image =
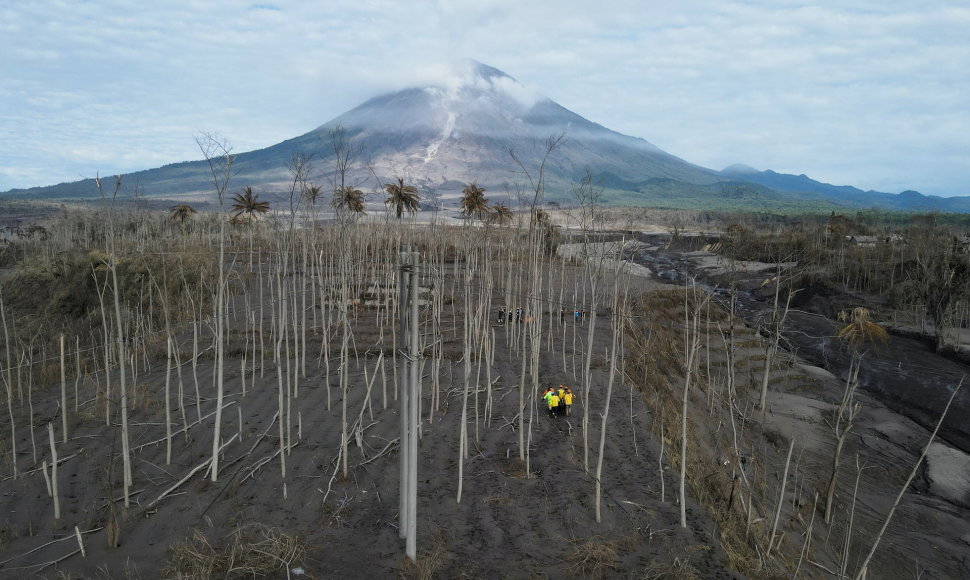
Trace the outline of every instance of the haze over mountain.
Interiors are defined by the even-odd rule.
[[[419,187],[428,196],[456,193],[471,180],[487,188],[493,200],[507,194],[513,203],[521,191],[530,189],[522,168],[536,176],[549,137],[566,136],[548,159],[545,176],[548,200],[572,201],[571,189],[589,169],[608,203],[696,207],[699,202],[709,207],[804,209],[821,205],[916,210],[970,211],[970,198],[935,198],[912,192],[896,195],[821,184],[804,176],[792,176],[735,165],[719,172],[689,163],[662,150],[643,139],[623,135],[591,121],[538,94],[498,69],[473,61],[464,61],[437,83],[378,96],[307,133],[268,148],[237,154],[231,191],[247,185],[272,195],[288,192],[292,178],[287,166],[296,153],[314,154],[311,179],[329,191],[333,176],[332,129],[342,127],[362,152],[350,170],[349,181],[365,191],[380,190],[380,185],[400,176]],[[211,195],[211,184],[206,161],[193,161],[128,174],[122,179],[128,191],[166,198]],[[98,196],[92,179],[77,182],[8,192],[19,197],[56,198],[89,198]],[[513,150],[521,166],[512,159]]]
[[[885,209],[908,211],[925,211],[966,212],[970,211],[970,197],[945,197],[926,195],[910,190],[895,194],[873,191],[865,191],[848,185],[838,186],[816,181],[803,174],[799,175],[783,174],[769,170],[761,171],[739,163],[726,168],[719,173],[723,176],[738,181],[758,184],[793,195],[820,195],[824,199],[835,201],[846,207],[877,207]]]

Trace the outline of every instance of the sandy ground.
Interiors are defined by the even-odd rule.
[[[594,261],[606,271],[615,271],[618,267],[623,273],[646,278],[652,278],[653,274],[649,268],[623,258],[633,253],[649,250],[649,246],[633,240],[626,241],[583,243],[561,243],[557,249],[557,255],[565,259]]]
[[[232,532],[259,524],[276,527],[307,540],[306,556],[285,566],[314,578],[381,578],[401,575],[403,544],[398,535],[398,413],[394,397],[394,366],[377,367],[379,352],[392,356],[390,337],[377,334],[373,311],[361,311],[354,327],[358,356],[352,359],[347,407],[352,430],[347,478],[337,473],[342,399],[334,361],[330,370],[311,359],[291,406],[285,478],[279,456],[277,369],[270,356],[255,365],[248,359],[242,393],[240,316],[236,321],[227,365],[222,460],[218,482],[210,482],[204,469],[188,476],[211,455],[214,402],[211,353],[202,358],[197,370],[202,406],[196,407],[192,365],[182,365],[183,397],[178,399],[175,374],[172,379],[173,421],[181,428],[183,410],[190,427],[174,436],[172,464],[165,463],[164,361],[154,357],[149,370],[139,370],[131,418],[133,477],[131,507],[122,507],[117,414],[105,428],[104,401],[95,394],[104,376],[87,376],[68,404],[69,442],[58,444],[61,519],[55,522],[40,463],[51,457],[45,429],[51,421],[60,437],[59,385],[43,385],[32,395],[33,413],[25,406],[16,409],[19,477],[13,479],[8,460],[0,487],[4,525],[0,531],[0,578],[157,578],[172,546],[199,531],[214,547],[229,541]],[[621,385],[615,389],[605,448],[603,522],[593,520],[593,477],[583,469],[580,403],[570,418],[532,417],[531,479],[518,459],[516,423],[518,359],[507,343],[519,329],[509,325],[493,326],[498,344],[492,376],[491,413],[486,420],[486,377],[468,406],[472,456],[465,462],[463,498],[456,503],[462,374],[460,324],[454,333],[450,309],[444,323],[446,360],[441,370],[441,408],[430,415],[431,367],[424,367],[423,437],[419,447],[419,560],[435,569],[437,577],[509,577],[514,578],[586,576],[579,560],[587,547],[608,548],[612,555],[599,562],[606,576],[625,576],[673,569],[674,562],[693,568],[702,578],[730,578],[711,519],[693,503],[688,505],[689,528],[680,529],[671,473],[666,474],[664,499],[658,466],[658,442],[650,435],[650,413],[636,393]],[[560,323],[555,315],[553,348],[541,358],[541,381],[564,382],[583,392],[577,373],[587,349],[584,324]],[[590,392],[590,442],[598,442],[607,365],[595,362]],[[108,548],[105,528],[110,504],[121,516],[120,548]],[[601,320],[592,348],[598,361],[609,344],[609,319]],[[183,357],[190,355],[190,336],[178,336]],[[319,353],[321,337],[311,331],[310,353]],[[80,554],[74,526],[83,534],[86,556]],[[163,493],[185,477],[187,481],[159,500]],[[274,577],[284,577],[282,565]]]
[[[211,354],[202,356],[198,370],[201,405],[196,406],[191,365],[182,366],[184,393],[179,400],[173,376],[174,422],[181,428],[183,408],[190,428],[173,439],[173,463],[165,462],[163,350],[156,347],[132,394],[133,502],[122,508],[117,416],[105,427],[102,375],[87,377],[68,398],[69,441],[58,445],[62,518],[56,522],[40,466],[49,457],[47,422],[60,434],[59,384],[38,385],[29,404],[16,406],[19,477],[13,479],[8,455],[0,472],[0,578],[157,578],[174,545],[199,532],[215,547],[229,542],[232,532],[260,524],[278,528],[306,540],[305,556],[285,563],[293,578],[384,578],[405,574],[397,517],[399,419],[395,400],[392,338],[378,333],[373,311],[363,309],[354,323],[357,357],[352,357],[347,404],[351,436],[347,478],[338,473],[342,397],[333,360],[329,371],[314,359],[324,339],[336,350],[340,337],[310,331],[307,372],[292,403],[290,429],[279,437],[277,367],[268,353],[261,363],[247,359],[245,396],[240,361],[246,339],[237,317],[227,363],[222,465],[218,482],[209,482],[204,469],[189,475],[211,455],[214,400]],[[478,387],[469,403],[470,457],[464,463],[463,499],[456,501],[463,364],[459,312],[446,310],[440,409],[430,410],[433,367],[423,369],[423,437],[419,447],[418,560],[442,578],[670,577],[680,564],[702,578],[731,578],[718,531],[706,511],[688,498],[688,529],[680,529],[674,495],[676,475],[661,458],[651,410],[627,384],[614,387],[604,457],[602,523],[593,518],[593,481],[583,465],[580,405],[568,419],[531,414],[531,478],[517,458],[517,393],[519,361],[512,347],[521,325],[493,325],[497,342],[495,364],[474,379]],[[741,429],[750,470],[766,483],[757,509],[773,514],[789,440],[797,442],[779,527],[783,551],[798,553],[806,523],[812,519],[812,492],[826,484],[834,441],[828,422],[842,391],[843,361],[833,356],[822,363],[787,353],[772,372],[767,413],[756,413],[750,403],[763,360],[760,340],[750,328],[739,332],[737,371],[745,398]],[[928,437],[928,427],[887,406],[879,390],[868,384],[858,395],[863,408],[843,455],[834,526],[824,527],[816,513],[811,555],[799,577],[829,578],[848,535],[850,571],[863,555]],[[961,483],[967,464],[964,453],[942,440],[898,509],[870,572],[870,578],[957,578],[970,576],[970,524]],[[553,328],[551,344],[541,354],[541,381],[566,382],[582,395],[581,360],[592,349],[595,366],[589,392],[591,464],[595,463],[608,369],[609,319],[602,305],[590,305],[580,295],[566,295],[566,306],[601,310],[592,345],[587,345],[585,324],[559,323],[556,311],[540,313],[539,320]],[[716,412],[725,399],[722,381],[708,391],[696,389],[689,403],[714,476],[729,472],[729,428]],[[105,525],[112,505],[121,515],[121,547],[108,548]],[[661,277],[630,276],[635,292],[663,287]],[[704,373],[722,377],[725,360],[712,348]],[[599,572],[582,567],[582,555],[598,553]],[[183,358],[190,352],[191,335],[178,335]],[[567,268],[565,286],[574,288],[579,269]],[[79,554],[74,526],[83,534],[86,556]],[[277,451],[287,444],[285,477]],[[157,498],[185,477],[186,481],[162,499]],[[494,304],[506,295],[497,287]],[[377,367],[380,352],[387,364]]]
[[[732,261],[725,259],[719,255],[708,251],[683,252],[684,257],[690,259],[697,269],[710,276],[718,276],[730,273],[732,271],[749,274],[758,273],[763,273],[767,275],[774,275],[779,267],[783,270],[788,270],[797,265],[793,262],[783,262],[779,264],[762,262],[739,260]]]
[[[828,577],[826,570],[839,569],[846,534],[850,536],[848,571],[857,566],[885,518],[900,487],[916,463],[952,387],[949,381],[960,374],[960,363],[937,356],[916,340],[893,336],[890,347],[865,361],[857,399],[862,409],[843,452],[832,526],[817,526],[814,539],[820,546],[808,559],[808,570],[801,571],[806,577]],[[783,541],[798,546],[804,541],[803,531],[811,517],[811,489],[825,490],[831,470],[835,439],[831,425],[831,415],[842,395],[848,358],[832,344],[825,343],[822,356],[797,357],[798,351],[786,354],[771,374],[768,409],[764,416],[752,412],[750,430],[761,435],[750,440],[750,462],[775,475],[765,496],[777,497],[787,441],[795,441],[795,463],[787,493],[792,505]],[[909,493],[905,494],[869,571],[872,577],[891,578],[915,576],[926,578],[970,577],[970,528],[967,505],[970,494],[970,457],[966,452],[965,424],[967,393],[958,400]],[[688,271],[706,282],[733,270],[744,277],[742,286],[757,289],[778,265],[754,262],[730,263],[709,251],[666,252],[661,244],[645,238],[627,244],[629,254],[654,256],[642,262],[651,267],[657,280],[684,280]],[[742,383],[757,388],[764,357],[761,339],[747,330],[751,346],[737,348]],[[795,313],[789,324],[790,334],[806,340],[790,339],[793,347],[809,345],[812,336],[832,336],[831,323],[809,313]],[[619,242],[571,246],[569,256],[613,257],[619,253]],[[720,427],[709,434],[712,455],[723,458],[731,456],[729,443],[718,437]],[[723,357],[715,354],[712,365],[724,364]],[[959,442],[963,450],[947,443],[946,438]],[[718,397],[716,379],[712,398]],[[853,485],[858,475],[860,492]],[[751,320],[760,316],[752,310]]]
[[[931,493],[939,496],[963,507],[970,507],[970,462],[970,455],[940,442],[933,442],[928,451],[926,461],[926,475]]]
[[[815,541],[828,545],[836,537],[844,536],[850,520],[854,533],[850,546],[850,564],[860,561],[927,441],[958,378],[969,370],[965,364],[934,354],[924,342],[893,335],[888,345],[864,359],[857,396],[861,410],[843,451],[834,526]],[[915,480],[897,510],[870,570],[870,577],[887,578],[913,577],[930,578],[970,577],[970,512],[967,508],[970,484],[966,414],[970,397],[965,390],[958,397]],[[778,370],[772,371],[767,415],[759,423],[764,433],[779,432],[796,442],[796,451],[803,480],[801,486],[824,490],[831,470],[834,441],[831,413],[841,399],[849,356],[833,341],[834,323],[813,311],[791,313],[787,325],[788,352]],[[714,257],[696,252],[683,252],[667,263],[696,265],[705,281],[725,271]],[[747,268],[753,282],[745,278],[743,284],[757,289],[759,278],[770,272],[771,264],[754,264]],[[839,567],[838,557],[827,562],[821,549],[818,562],[832,570]],[[755,303],[747,316],[754,321],[760,316]],[[809,520],[810,510],[795,514],[800,522]],[[760,378],[760,364],[756,363],[754,379]],[[857,493],[854,484],[858,473],[860,483]],[[763,358],[763,353],[745,353]]]

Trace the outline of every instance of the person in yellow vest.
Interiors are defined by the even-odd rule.
[[[573,403],[573,398],[574,396],[569,387],[563,387],[563,393],[562,398],[564,409],[565,414],[567,417],[570,413],[571,407]]]
[[[554,390],[552,386],[550,384],[543,392],[541,396],[542,400],[547,404],[547,407],[549,404],[549,398],[553,392]]]
[[[556,390],[552,390],[548,398],[547,398],[549,409],[549,413],[551,417],[555,417],[560,403],[560,398]]]
[[[559,397],[559,406],[557,410],[557,414],[562,415],[566,415],[565,406],[565,393],[566,387],[560,384],[557,389],[557,393]]]

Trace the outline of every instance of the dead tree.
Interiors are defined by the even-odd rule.
[[[765,359],[761,384],[759,407],[760,412],[765,410],[771,368],[777,353],[782,330],[795,291],[789,289],[783,309],[780,304],[780,291],[782,283],[782,273],[781,262],[778,262],[774,279],[775,287],[772,314],[767,326],[769,335],[765,347]]]
[[[864,308],[855,308],[850,312],[842,311],[838,317],[846,323],[836,336],[845,342],[851,350],[852,354],[842,399],[835,413],[831,424],[836,438],[836,446],[833,456],[832,472],[827,489],[824,520],[827,525],[831,523],[833,512],[832,508],[841,458],[846,439],[861,408],[859,404],[854,402],[861,362],[865,354],[865,345],[885,343],[888,336],[886,331],[870,319],[868,310]]]
[[[215,299],[216,303],[216,409],[213,431],[211,477],[212,482],[218,481],[222,414],[224,391],[225,311],[225,299],[226,275],[225,268],[225,195],[228,189],[235,157],[227,140],[212,134],[205,133],[196,137],[196,142],[208,164],[214,189],[217,195],[220,206],[219,255],[218,259],[219,273]]]
[[[702,299],[699,295],[700,289],[692,283],[685,287],[685,350],[684,361],[685,375],[682,399],[681,424],[680,480],[679,485],[680,523],[682,528],[687,528],[686,509],[686,487],[688,424],[688,411],[690,390],[695,374],[695,368],[701,343],[700,336],[700,318],[706,301],[710,299],[710,295],[704,291]]]
[[[904,483],[896,497],[871,547],[859,568],[854,580],[865,580],[869,564],[905,492],[917,474],[922,463],[945,418],[953,400],[963,385],[965,376],[954,389],[944,408],[936,425],[907,479]]]

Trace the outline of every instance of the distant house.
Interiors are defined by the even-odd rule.
[[[880,243],[880,239],[876,236],[862,235],[849,235],[845,238],[848,243],[859,246],[866,247],[874,246]]]
[[[885,239],[885,243],[892,244],[901,244],[906,242],[905,238],[901,235],[897,233],[893,233]]]
[[[883,244],[903,244],[907,242],[902,235],[895,233],[888,236],[882,237],[867,235],[849,235],[845,236],[845,242],[862,247],[871,247]]]

